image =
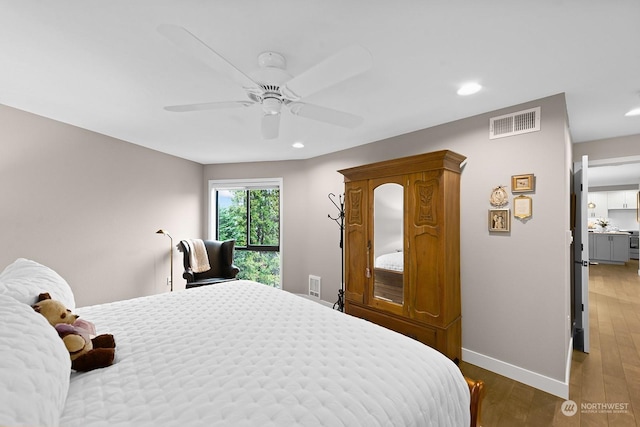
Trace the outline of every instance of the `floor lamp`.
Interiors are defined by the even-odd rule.
[[[170,239],[170,253],[169,251],[170,257],[170,287],[171,293],[173,290],[173,241],[171,236],[166,230],[160,229],[155,233],[158,234],[162,234],[168,236]]]

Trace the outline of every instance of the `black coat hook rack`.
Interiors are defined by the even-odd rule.
[[[336,222],[339,226],[340,234],[339,246],[341,250],[341,286],[338,292],[338,300],[334,303],[333,308],[343,312],[344,310],[344,219],[345,215],[344,204],[344,194],[337,196],[333,193],[329,193],[328,198],[336,208],[338,211],[338,215],[334,217],[328,214],[328,218]]]

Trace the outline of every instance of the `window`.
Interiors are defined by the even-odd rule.
[[[238,180],[210,181],[210,237],[219,240],[236,239],[234,262],[240,269],[239,279],[253,280],[277,288],[281,288],[281,251],[280,247],[281,225],[281,179],[264,179],[260,180]]]

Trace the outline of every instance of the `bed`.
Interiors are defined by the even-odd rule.
[[[381,298],[401,304],[404,298],[404,276],[403,272],[404,268],[404,251],[394,251],[396,252],[387,253],[376,257],[374,264],[374,294],[377,298]]]
[[[392,271],[396,271],[402,273],[404,269],[404,251],[394,251],[396,252],[387,253],[376,257],[375,262],[375,268],[378,268]]]
[[[402,335],[303,298],[250,281],[238,281],[81,308],[77,308],[70,287],[56,272],[34,261],[19,259],[0,273],[0,351],[1,357],[0,426],[81,426],[393,426],[469,426],[473,421],[469,408],[478,396],[455,364],[435,350]],[[117,343],[115,363],[109,367],[84,373],[71,372],[67,351],[52,327],[30,307],[38,293],[46,291],[86,319],[95,323],[99,333],[113,333]]]

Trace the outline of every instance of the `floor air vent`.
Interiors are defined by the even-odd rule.
[[[320,298],[321,283],[321,279],[319,276],[309,275],[309,295],[316,298]]]
[[[489,139],[494,139],[532,132],[540,130],[540,107],[536,107],[534,108],[496,117],[490,119],[489,134]]]

